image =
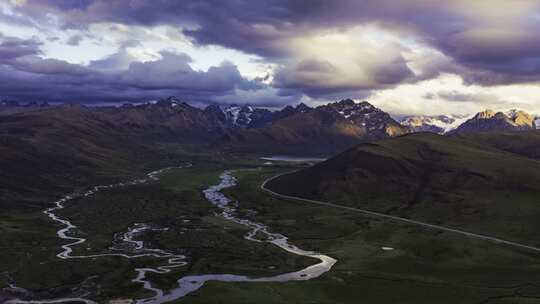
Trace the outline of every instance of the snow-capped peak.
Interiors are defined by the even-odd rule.
[[[357,103],[350,99],[346,99],[329,105],[329,106],[346,119],[353,117],[362,116],[368,116],[373,113],[380,112],[380,110],[368,102],[364,101],[359,103]]]
[[[473,117],[473,115],[459,115],[454,114],[450,115],[442,115],[430,116],[428,115],[410,116],[405,117],[399,122],[403,125],[408,127],[417,132],[426,131],[433,132],[441,134],[447,133],[457,128],[463,123],[469,119]]]
[[[302,113],[304,113],[312,109],[312,108],[308,106],[304,103],[301,103],[299,104],[294,108],[299,112]]]
[[[538,116],[536,116],[534,122],[535,129],[540,129],[540,117]]]
[[[171,107],[176,107],[182,103],[177,97],[173,96],[172,96],[168,98],[167,97],[166,102],[170,104]]]
[[[520,111],[516,109],[512,109],[508,110],[505,114],[512,119],[516,118],[519,114]]]
[[[227,118],[227,120],[231,121],[233,125],[236,125],[236,123],[240,114],[241,107],[233,105],[231,106],[229,106],[224,109],[224,113],[226,114]]]
[[[254,111],[252,107],[248,105],[240,106],[235,105],[231,105],[224,108],[223,111],[225,113],[227,121],[233,126],[240,126],[244,127],[249,125],[252,121],[251,117]]]

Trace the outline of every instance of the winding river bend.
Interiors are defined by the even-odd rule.
[[[174,301],[200,288],[208,281],[239,282],[280,282],[309,280],[317,277],[330,270],[337,261],[333,258],[316,252],[303,250],[288,242],[288,238],[281,234],[269,232],[266,225],[237,217],[234,202],[225,196],[221,191],[237,184],[233,171],[227,170],[220,175],[220,183],[202,191],[209,202],[220,208],[222,216],[229,220],[248,227],[252,229],[244,236],[247,240],[257,242],[269,242],[293,254],[319,259],[319,262],[301,270],[268,277],[251,277],[234,274],[213,274],[193,275],[182,277],[177,281],[178,287],[166,291],[153,287],[150,281],[146,281],[146,274],[150,272],[157,273],[168,273],[173,268],[186,265],[185,256],[164,251],[160,249],[152,249],[144,247],[144,243],[134,238],[148,230],[155,230],[157,229],[143,223],[136,224],[121,236],[121,241],[129,245],[131,254],[117,253],[109,253],[89,255],[73,255],[72,247],[84,243],[86,239],[69,235],[69,231],[77,227],[68,220],[55,215],[55,211],[63,209],[65,203],[79,196],[67,196],[56,202],[54,207],[49,208],[44,211],[51,219],[64,225],[57,233],[59,238],[72,241],[62,246],[62,250],[56,257],[63,259],[79,259],[115,256],[126,258],[152,257],[166,260],[166,264],[155,268],[136,268],[137,276],[131,281],[143,284],[145,289],[154,292],[154,297],[136,300],[137,304],[156,304]],[[146,178],[112,185],[95,187],[81,195],[88,196],[101,190],[144,183],[159,179],[159,174],[172,168],[167,168],[149,173]],[[10,304],[19,303],[56,303],[77,302],[89,304],[97,304],[93,301],[85,298],[62,298],[60,299],[38,300],[25,300],[15,299],[5,302]]]

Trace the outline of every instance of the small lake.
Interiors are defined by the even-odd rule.
[[[326,158],[303,157],[290,156],[276,155],[278,156],[262,157],[259,159],[270,161],[274,161],[293,162],[321,162],[326,160]]]

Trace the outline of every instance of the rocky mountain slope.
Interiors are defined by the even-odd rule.
[[[7,115],[25,112],[42,109],[50,106],[46,103],[31,102],[31,103],[22,104],[16,101],[4,100],[0,100],[0,115]]]
[[[366,102],[356,103],[352,100],[348,99],[333,103],[314,108],[310,108],[304,105],[300,105],[295,108],[285,108],[281,113],[287,111],[290,115],[277,119],[266,127],[230,131],[219,143],[234,150],[247,151],[265,151],[269,153],[290,153],[319,154],[330,154],[347,148],[357,143],[401,135],[407,133],[407,129],[402,126],[383,111]]]
[[[485,110],[476,114],[476,115],[462,124],[450,133],[453,134],[459,134],[490,131],[517,131],[532,130],[536,129],[536,122],[535,124],[536,117],[523,111],[513,110],[509,111],[506,113],[489,110]]]
[[[132,105],[128,104],[120,107],[104,107],[88,108],[91,111],[100,113],[102,119],[109,121],[115,128],[123,131],[128,135],[134,137],[142,137],[148,140],[163,142],[186,143],[205,143],[214,139],[225,129],[225,123],[212,113],[191,106],[187,103],[181,101],[174,97],[171,97],[154,102],[138,105]]]

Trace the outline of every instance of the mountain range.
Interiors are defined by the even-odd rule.
[[[192,106],[174,97],[164,99],[137,105],[129,104],[118,106],[90,107],[78,104],[49,105],[45,103],[20,104],[13,101],[0,101],[0,147],[3,157],[0,161],[5,169],[0,175],[0,179],[5,180],[4,184],[24,189],[26,175],[33,170],[43,170],[43,174],[35,174],[49,180],[59,177],[47,172],[59,172],[60,176],[70,175],[72,171],[82,172],[78,178],[91,178],[90,171],[96,168],[110,170],[116,164],[141,159],[163,159],[155,149],[163,145],[179,145],[220,151],[265,154],[332,155],[358,144],[399,136],[413,132],[430,132],[447,134],[451,136],[490,131],[519,131],[535,129],[538,120],[535,116],[516,110],[505,113],[486,110],[470,118],[463,116],[420,116],[406,117],[399,122],[393,119],[389,114],[365,101],[357,103],[350,98],[312,108],[304,104],[288,106],[276,111],[245,105],[210,105],[203,109]],[[71,170],[74,164],[86,166],[85,170]],[[14,176],[18,172],[28,172],[20,176]],[[50,184],[44,180],[39,184],[46,185]],[[23,170],[17,170],[18,166],[24,166]]]
[[[79,104],[48,105],[39,103],[21,104],[11,101],[0,102],[0,150],[4,156],[1,161],[7,170],[0,174],[0,179],[5,179],[5,184],[24,188],[26,174],[15,176],[21,172],[42,169],[44,174],[35,174],[49,180],[59,177],[45,172],[58,172],[62,177],[72,171],[82,172],[79,177],[82,184],[84,178],[91,178],[95,168],[111,171],[115,164],[137,161],[142,157],[146,159],[164,159],[160,154],[163,146],[180,145],[193,149],[262,154],[290,154],[320,156],[334,155],[355,145],[403,135],[415,132],[430,132],[455,136],[479,132],[532,130],[536,128],[537,117],[515,109],[506,113],[487,110],[470,117],[462,116],[409,116],[397,121],[387,113],[365,101],[358,103],[348,99],[315,107],[305,105],[287,106],[277,111],[245,105],[210,105],[203,109],[192,106],[174,97],[137,105],[129,104],[119,106],[90,107]],[[85,170],[71,170],[74,163],[86,166]],[[39,184],[46,185],[50,184],[44,180]],[[24,166],[23,170],[17,170],[17,166]]]
[[[504,112],[497,112],[488,109],[473,115],[448,115],[426,116],[406,116],[399,121],[402,125],[407,127],[412,132],[430,132],[440,134],[452,134],[481,132],[498,131],[514,131],[535,130],[539,124],[540,119],[534,115],[515,109]]]
[[[416,132],[444,133],[454,138],[470,134],[495,132],[496,136],[484,141],[504,145],[497,138],[513,138],[500,133],[505,132],[535,130],[538,120],[535,116],[516,110],[505,113],[490,111],[483,111],[468,119],[462,116],[407,117],[399,122],[393,119],[389,114],[367,102],[358,103],[348,99],[315,107],[304,105],[288,106],[276,111],[244,105],[211,105],[203,109],[192,106],[173,97],[152,102],[138,105],[127,104],[122,106],[90,107],[79,104],[52,105],[35,103],[21,105],[15,102],[0,102],[0,165],[3,169],[0,175],[0,193],[9,204],[23,201],[28,205],[34,204],[34,198],[83,185],[92,184],[93,179],[111,172],[127,174],[126,168],[142,170],[142,164],[174,162],[179,150],[231,152],[262,154],[292,154],[318,156],[334,155],[358,144],[374,142]],[[509,139],[513,144],[506,147],[540,155],[535,146],[527,146]]]
[[[390,115],[366,102],[356,103],[349,99],[313,108],[308,107],[302,104],[296,107],[287,107],[280,111],[275,113],[275,119],[262,127],[233,130],[227,133],[220,141],[220,145],[230,149],[248,152],[264,151],[270,153],[324,154],[330,154],[344,149],[357,143],[371,141],[405,134],[409,131],[393,119]]]
[[[32,102],[24,104],[18,103],[17,101],[5,100],[0,100],[0,115],[8,115],[17,113],[30,111],[42,108],[48,107],[50,105],[49,104],[45,102],[41,103],[36,102]]]
[[[55,198],[58,194],[91,184],[104,183],[104,175],[113,180],[113,176],[124,177],[151,167],[177,164],[182,153],[200,154],[200,151],[221,151],[265,153],[332,154],[358,143],[404,134],[408,131],[384,112],[367,103],[355,103],[350,99],[314,108],[301,104],[294,107],[288,106],[278,111],[273,111],[246,106],[223,106],[211,105],[202,110],[172,97],[158,101],[137,105],[90,107],[75,103],[58,105],[37,104],[23,105],[13,102],[1,102],[0,108],[0,146],[0,167],[4,168],[0,174],[0,205],[5,208],[31,208],[42,205],[45,197]]]
[[[173,97],[139,105],[126,104],[121,106],[89,107],[77,104],[66,104],[58,106],[38,105],[20,105],[16,103],[0,103],[0,113],[6,113],[4,120],[24,120],[26,125],[19,127],[31,133],[33,120],[54,120],[71,119],[59,114],[69,108],[72,116],[87,115],[98,123],[106,123],[109,129],[122,133],[127,138],[145,141],[171,142],[186,144],[208,144],[215,148],[246,152],[262,151],[286,153],[304,153],[308,145],[311,149],[310,154],[334,153],[357,143],[405,134],[410,131],[398,123],[388,114],[366,102],[358,103],[348,99],[313,108],[301,103],[295,107],[287,106],[277,112],[245,105],[241,106],[232,105],[228,106],[211,105],[203,109],[192,106]],[[13,135],[11,130],[5,127],[2,133],[6,135]]]
[[[540,123],[540,119],[534,115],[515,109],[505,112],[496,112],[488,109],[473,115],[427,115],[405,116],[396,121],[387,113],[365,101],[358,103],[350,99],[343,100],[312,108],[302,103],[296,106],[287,106],[277,111],[246,105],[222,105],[212,104],[203,109],[191,106],[175,97],[168,98],[137,105],[127,104],[121,106],[85,107],[92,111],[103,113],[117,124],[143,131],[153,128],[161,137],[160,130],[173,136],[174,140],[189,141],[197,138],[206,141],[212,138],[224,144],[248,147],[250,142],[257,144],[263,138],[279,144],[302,144],[314,142],[311,138],[319,135],[336,136],[347,142],[352,142],[370,140],[417,132],[430,132],[440,134],[450,134],[505,130],[518,131],[535,129]],[[0,116],[46,109],[55,109],[59,107],[36,102],[22,104],[14,101],[2,100],[0,104]],[[324,143],[329,144],[335,140],[329,139]],[[205,131],[210,134],[199,138]],[[320,131],[321,126],[328,130]]]

